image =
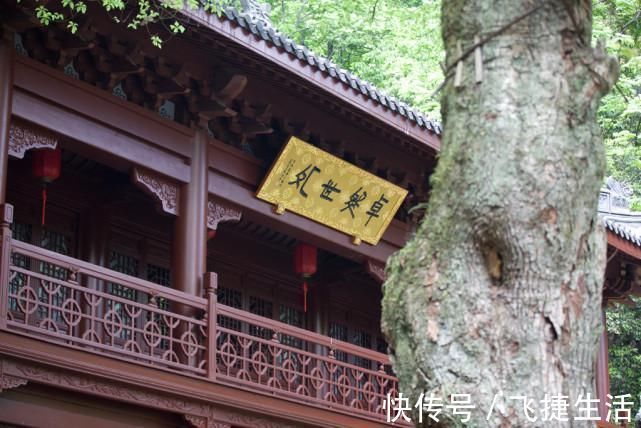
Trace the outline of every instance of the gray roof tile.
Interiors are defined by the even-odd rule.
[[[641,237],[627,228],[626,226],[607,216],[603,216],[602,221],[606,229],[612,232],[618,236],[637,245],[641,247]]]
[[[304,46],[299,46],[291,39],[277,32],[267,20],[240,12],[234,8],[227,8],[222,16],[231,21],[235,22],[243,28],[246,28],[256,36],[278,47],[295,56],[300,60],[305,61],[309,66],[317,68],[321,71],[326,72],[333,78],[341,80],[345,84],[383,106],[415,123],[420,127],[437,134],[443,133],[441,125],[428,119],[420,112],[405,104],[383,94],[367,82],[342,69],[337,68],[335,64],[325,58],[315,55]]]

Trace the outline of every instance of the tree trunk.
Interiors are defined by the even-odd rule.
[[[566,396],[568,426],[593,426],[595,422],[577,421],[576,399],[594,391],[594,368],[601,321],[601,293],[605,261],[605,236],[597,217],[598,195],[605,167],[604,150],[595,118],[598,101],[611,88],[619,72],[616,61],[606,56],[601,48],[591,49],[591,0],[443,0],[442,29],[448,68],[455,74],[457,58],[464,54],[461,79],[451,76],[444,88],[442,108],[445,129],[439,161],[431,182],[433,187],[425,216],[415,236],[388,263],[388,279],[384,286],[383,329],[390,343],[393,364],[400,381],[400,390],[413,406],[421,393],[444,399],[439,425],[423,413],[423,425],[456,426],[462,417],[447,411],[451,394],[470,394],[472,404],[470,426],[551,426],[549,418],[559,412],[544,413],[545,397]],[[482,43],[482,82],[478,82],[473,45],[476,36]],[[525,396],[534,414],[524,412],[524,400]],[[418,409],[413,409],[412,422],[418,423]]]

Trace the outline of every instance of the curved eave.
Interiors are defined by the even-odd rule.
[[[607,240],[608,244],[632,257],[641,260],[641,239],[626,228],[607,218],[603,218],[602,220],[607,232]]]
[[[210,14],[201,9],[195,10],[186,8],[181,11],[184,16],[252,52],[279,66],[288,72],[294,74],[308,83],[326,92],[368,115],[416,140],[419,144],[427,147],[436,152],[440,151],[440,135],[442,131],[440,125],[432,122],[419,112],[402,103],[379,92],[368,83],[337,67],[326,60],[315,56],[305,48],[297,45],[289,39],[283,37],[268,27],[250,22],[233,10],[218,17],[214,14]]]

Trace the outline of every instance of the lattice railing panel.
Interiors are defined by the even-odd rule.
[[[216,376],[218,380],[262,389],[328,407],[346,409],[382,419],[386,419],[386,411],[382,406],[389,392],[393,398],[397,393],[397,379],[386,372],[389,361],[386,355],[349,344],[223,305],[218,304],[217,313],[235,321],[242,327],[238,330],[217,326]],[[337,353],[350,356],[349,361],[360,361],[364,367],[357,366],[335,358]],[[264,336],[265,331],[271,332],[271,339]],[[257,330],[264,334],[254,334]]]
[[[391,373],[388,357],[384,354],[325,336],[216,302],[215,281],[206,288],[207,298],[197,297],[15,240],[6,238],[2,243],[3,279],[0,290],[2,314],[0,327],[46,341],[136,363],[181,373],[288,399],[385,422],[387,413],[383,405],[389,392],[392,398],[397,396],[397,380]],[[229,322],[216,324],[217,319]]]
[[[9,328],[68,346],[79,347],[102,354],[109,354],[127,360],[198,375],[206,375],[207,347],[207,324],[204,318],[207,300],[188,295],[142,280],[51,252],[35,246],[13,240],[11,247],[13,263],[9,267],[8,307],[7,322]],[[38,268],[44,264],[50,267],[45,270]],[[112,293],[114,287],[123,293]]]

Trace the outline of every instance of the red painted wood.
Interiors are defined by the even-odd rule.
[[[64,104],[68,98],[82,100],[88,96],[82,92],[89,91],[92,97],[90,101],[101,105],[100,97],[88,89],[96,90],[81,82],[72,81],[64,93],[45,91],[51,99],[47,100],[22,90],[16,91],[13,102],[15,114],[82,143],[75,144],[71,142],[66,143],[80,154],[100,161],[120,170],[127,170],[135,162],[143,163],[147,167],[184,183],[189,182],[189,166],[170,151],[172,145],[163,150],[131,136],[126,111],[114,108],[119,106],[103,104],[101,108],[115,110],[110,116],[123,126],[122,130],[111,128],[102,122],[100,113],[83,104],[77,108],[86,108],[82,115],[69,111]],[[370,258],[382,263],[405,242],[408,232],[405,225],[394,221],[376,247],[366,244],[354,246],[349,237],[305,218],[288,213],[283,216],[277,216],[268,204],[255,198],[254,191],[265,170],[257,165],[255,160],[250,161],[231,147],[221,151],[210,150],[209,193],[227,200],[242,208],[244,214],[253,217],[275,229],[315,244],[320,247],[351,258]],[[56,86],[57,73],[53,77],[33,68],[34,76],[25,79],[22,85],[33,84],[32,80],[44,81],[45,86]],[[168,121],[148,122],[147,127],[156,126],[155,132],[165,132]],[[223,174],[212,171],[212,167],[220,169]],[[187,151],[190,143],[185,143],[184,147]]]
[[[606,231],[607,237],[607,243],[615,248],[632,257],[638,260],[641,259],[641,248],[637,246],[629,241],[617,236],[614,232]]]
[[[386,373],[390,360],[386,355],[217,303],[215,295],[216,285],[213,275],[208,276],[208,298],[204,299],[154,284],[11,239],[9,248],[3,248],[4,253],[29,259],[28,267],[10,266],[12,280],[2,283],[6,288],[11,281],[19,281],[9,288],[8,297],[12,305],[5,328],[13,332],[61,346],[83,349],[93,353],[173,372],[270,394],[275,393],[285,398],[323,406],[379,420],[385,417],[381,407],[388,391],[392,393],[398,389],[396,378]],[[91,289],[78,284],[86,276],[94,277],[104,284],[113,284],[140,293],[136,302],[116,295],[106,289]],[[232,329],[216,323],[219,316],[236,321],[239,329]],[[50,273],[37,271],[43,264],[57,267]],[[180,306],[188,306],[194,309],[193,315],[183,315]],[[100,314],[91,308],[106,307],[106,313]],[[161,299],[170,303],[167,309],[159,306]],[[90,308],[79,306],[78,302],[89,302]],[[170,355],[177,350],[182,349],[183,355]],[[88,328],[79,329],[83,321],[89,324]],[[165,331],[161,327],[160,320],[164,320]]]
[[[6,200],[6,188],[9,136],[10,122],[12,107],[13,81],[14,77],[14,63],[13,59],[14,53],[14,49],[7,39],[0,39],[0,204],[4,204]]]
[[[610,392],[609,360],[608,357],[608,345],[607,328],[605,312],[603,308],[602,313],[602,331],[599,342],[599,346],[597,355],[596,378],[596,382],[599,413],[602,419],[605,419],[608,412],[608,408],[605,404],[609,401],[607,396]]]

